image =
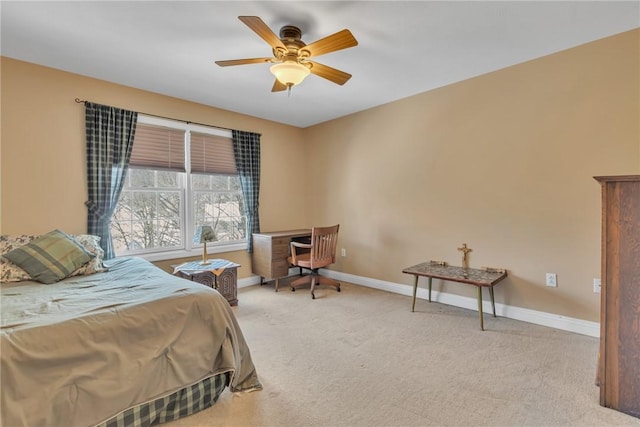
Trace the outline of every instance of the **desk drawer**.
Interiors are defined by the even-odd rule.
[[[290,238],[276,238],[272,240],[272,254],[274,259],[279,258],[285,258],[289,255],[290,242]]]
[[[273,238],[272,241],[272,246],[275,247],[281,245],[288,246],[291,239],[289,238]]]
[[[273,260],[280,259],[285,259],[288,257],[290,248],[288,242],[285,244],[274,245],[272,249],[272,254]]]
[[[283,259],[284,260],[273,260],[271,269],[273,278],[283,277],[288,275],[289,268],[289,264],[287,260]]]

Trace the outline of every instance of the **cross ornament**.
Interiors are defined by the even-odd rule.
[[[462,252],[463,253],[462,260],[462,267],[467,268],[468,268],[468,253],[472,251],[472,249],[467,247],[467,243],[463,243],[462,247],[457,248],[457,250]]]

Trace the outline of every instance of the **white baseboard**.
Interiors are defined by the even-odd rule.
[[[256,275],[249,276],[251,277],[240,279],[238,280],[237,285],[238,288],[242,288],[260,284],[260,277]]]
[[[550,313],[496,303],[496,315],[526,322],[594,337],[600,337],[600,323],[588,321]],[[322,274],[334,279],[381,290],[409,296],[413,295],[413,285],[401,284],[363,277],[331,270],[323,270]],[[457,295],[444,292],[432,291],[432,301],[477,311],[477,299]],[[419,286],[417,292],[417,298],[428,300],[428,290]],[[483,312],[491,313],[491,301],[483,301]]]
[[[497,303],[495,303],[496,315],[530,323],[567,331],[598,338],[600,334],[600,323],[539,311]],[[336,271],[323,269],[322,274],[333,279],[372,288],[408,296],[413,296],[413,286],[364,277]],[[432,301],[472,310],[477,311],[477,299],[433,290],[432,295]],[[260,277],[253,276],[238,281],[238,288],[260,284]],[[417,298],[428,300],[428,290],[419,286],[417,292]],[[491,313],[491,301],[483,301],[483,312]],[[289,269],[289,275],[298,275],[298,268]]]

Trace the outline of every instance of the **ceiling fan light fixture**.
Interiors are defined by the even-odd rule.
[[[303,65],[292,61],[288,61],[286,62],[279,63],[270,67],[270,72],[282,83],[290,87],[300,84],[310,73],[309,69]]]

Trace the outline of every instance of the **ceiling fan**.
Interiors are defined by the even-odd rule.
[[[231,60],[215,61],[217,65],[224,67],[229,66],[262,63],[274,63],[270,70],[276,78],[271,92],[283,91],[301,83],[310,74],[314,74],[337,84],[342,85],[351,78],[351,74],[336,69],[310,60],[310,59],[321,55],[356,46],[358,42],[349,30],[345,29],[307,45],[301,39],[302,31],[297,27],[288,25],[281,28],[279,38],[258,16],[239,16],[238,18],[272,47],[273,57],[253,58]]]

